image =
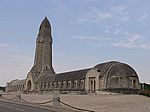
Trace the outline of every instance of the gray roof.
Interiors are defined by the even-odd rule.
[[[25,83],[25,79],[21,80],[16,79],[12,81],[8,84],[15,85],[23,85]]]
[[[130,66],[126,64],[122,63],[117,63],[119,64],[114,64],[116,65],[112,66],[110,72],[109,70],[109,75],[113,75],[118,73],[120,75],[125,75],[129,77],[138,77],[138,76],[134,69]]]
[[[85,79],[87,71],[91,69],[89,68],[90,69],[85,69],[74,71],[67,72],[63,73],[53,74],[54,75],[46,74],[45,76],[41,77],[40,81],[45,82],[61,81],[68,80],[80,80]]]
[[[130,66],[124,63],[119,62],[115,61],[111,61],[111,62],[102,63],[95,66],[95,68],[97,68],[99,72],[101,72],[102,77],[104,75],[106,75],[106,71],[107,73],[109,69],[109,74],[115,74],[120,71],[124,71],[125,74],[128,75],[135,77],[138,77],[137,74],[134,69]],[[122,75],[122,73],[119,74]]]
[[[98,71],[101,72],[102,77],[104,75],[105,75],[109,68],[113,65],[120,63],[121,62],[113,61],[109,61],[111,62],[107,62],[96,65],[94,68],[97,68]]]
[[[91,69],[89,67],[88,69],[84,69],[75,71],[68,72],[56,74],[56,78],[55,79],[56,81],[65,80],[81,80],[86,78],[86,75],[89,70]]]
[[[39,80],[39,81],[44,82],[62,81],[64,81],[71,80],[69,81],[76,80],[81,80],[86,78],[86,75],[89,70],[92,69],[92,68],[87,68],[89,69],[85,69],[73,71],[61,73],[55,74],[48,74],[48,73],[43,75]],[[124,71],[127,73],[125,74],[130,74],[130,76],[133,75],[133,76],[137,76],[137,75],[133,68],[126,64],[115,61],[110,61],[112,62],[107,62],[99,64],[94,67],[93,68],[96,68],[98,72],[101,72],[101,76],[108,75],[108,72],[112,72],[110,73],[113,74],[119,71],[119,72]]]

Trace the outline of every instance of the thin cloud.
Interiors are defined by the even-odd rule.
[[[134,48],[138,46],[132,43],[124,42],[119,42],[117,43],[110,44],[113,45],[111,46],[118,47],[130,48]]]
[[[140,48],[146,49],[150,49],[150,43],[144,43],[140,45]]]
[[[94,37],[90,36],[92,37],[88,36],[71,36],[71,38],[83,40],[99,40],[99,37]]]
[[[96,36],[98,37],[94,36],[87,36],[79,35],[81,36],[77,35],[79,36],[69,36],[74,39],[87,40],[99,41],[106,40],[110,40],[111,38],[110,37],[106,37]]]
[[[32,58],[27,54],[23,52],[18,48],[12,45],[4,43],[0,43],[0,61],[1,63],[0,64],[9,63],[9,61],[13,63],[14,62],[16,62],[16,64],[25,64],[27,62],[28,64],[29,60],[30,62]]]
[[[94,47],[102,47],[109,46],[109,42],[113,39],[112,37],[108,37],[102,36],[104,37],[100,36],[85,36],[81,35],[83,36],[70,36],[72,39],[81,40],[87,43],[89,46]]]
[[[93,11],[96,15],[96,19],[106,19],[113,18],[113,14],[109,12],[105,11],[101,11],[103,10],[99,11],[95,8],[93,8]]]
[[[76,21],[79,22],[88,22],[86,21],[90,22],[95,23],[110,20],[108,21],[126,22],[130,21],[130,19],[125,12],[127,11],[128,7],[129,6],[118,6],[114,7],[108,8],[108,10],[99,9],[94,7],[91,7],[87,16],[86,14],[83,18],[83,16],[79,18],[76,18]]]
[[[130,19],[128,15],[128,14],[125,13],[127,9],[128,6],[118,6],[110,8],[108,11],[103,10],[99,10],[95,8],[93,9],[93,13],[94,11],[97,16],[96,17],[97,22],[100,20],[105,19],[103,20],[108,20],[106,19],[110,20],[114,20],[118,22],[128,22]]]
[[[122,33],[122,28],[116,28],[116,29],[113,34],[118,35],[121,31]]]
[[[124,38],[120,38],[120,40],[119,41],[114,43],[109,43],[115,40],[114,39],[113,37],[104,37],[98,36],[100,37],[96,36],[98,37],[94,36],[82,36],[84,35],[80,36],[68,36],[72,38],[72,39],[76,39],[88,41],[88,42],[91,41],[93,41],[89,43],[92,43],[94,47],[96,44],[96,47],[98,42],[98,45],[108,46],[109,45],[114,47],[118,47],[129,48],[129,49],[134,48],[149,49],[150,49],[150,44],[145,42],[144,39],[145,38],[141,35],[137,33],[134,34],[124,33],[125,38],[124,36]]]
[[[12,53],[17,53],[21,51],[12,45],[4,43],[0,43],[0,55],[2,55]]]
[[[10,44],[4,43],[0,43],[0,66],[1,70],[0,68],[0,73],[6,76],[7,77],[4,77],[0,84],[3,85],[5,85],[6,82],[13,79],[15,77],[21,78],[25,77],[29,70],[32,65],[33,59],[34,58],[30,55],[26,53],[25,53],[15,46]]]
[[[111,46],[117,47],[130,48],[134,48],[149,49],[150,51],[150,43],[146,43],[143,39],[145,38],[141,35],[136,33],[131,35],[130,36],[127,32],[126,34],[127,38],[118,42],[114,43],[111,44]]]
[[[140,35],[136,33],[137,34],[134,34],[128,37],[128,41],[131,42],[135,42],[141,39],[142,39],[142,35]]]
[[[149,18],[149,14],[146,14],[142,16],[137,19],[137,21],[142,21],[148,18]]]

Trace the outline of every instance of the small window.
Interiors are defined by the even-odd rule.
[[[97,70],[97,72],[102,72],[99,70]]]

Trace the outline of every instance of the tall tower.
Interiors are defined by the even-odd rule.
[[[38,72],[49,71],[49,73],[53,74],[55,73],[53,68],[52,65],[52,44],[53,42],[51,34],[51,26],[49,20],[48,21],[47,17],[45,17],[40,26],[39,31],[36,42],[36,48],[35,55],[34,66],[36,66],[36,67],[38,71]]]
[[[36,41],[36,47],[35,54],[34,65],[31,69],[27,75],[26,81],[25,84],[25,89],[23,90],[28,91],[34,91],[38,90],[40,86],[38,84],[38,79],[43,76],[46,75],[53,75],[55,74],[54,70],[52,66],[52,44],[53,42],[51,34],[51,26],[49,20],[45,17],[40,26],[38,35]]]

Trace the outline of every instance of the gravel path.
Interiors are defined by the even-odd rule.
[[[73,106],[78,107],[85,109],[88,109],[93,110],[97,112],[150,112],[150,98],[148,97],[143,96],[139,95],[121,95],[115,94],[117,95],[60,95],[60,99],[64,102]],[[22,95],[22,98],[28,100],[28,101],[37,102],[44,102],[52,99],[52,95],[38,95],[32,94],[28,95]],[[7,96],[7,98],[11,98],[13,96]],[[50,103],[49,105],[51,105]]]

